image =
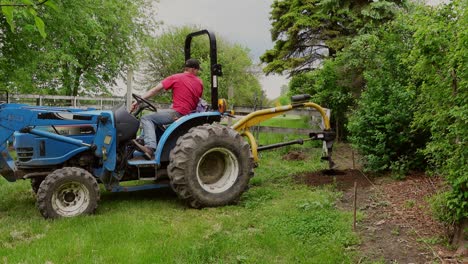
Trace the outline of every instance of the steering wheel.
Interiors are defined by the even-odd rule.
[[[142,106],[139,108],[143,108],[147,107],[152,111],[157,112],[157,109],[155,105],[149,101],[145,99],[138,95],[132,93],[132,97]],[[138,111],[136,112],[140,112],[142,111]]]

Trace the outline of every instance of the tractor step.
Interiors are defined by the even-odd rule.
[[[139,180],[146,181],[154,181],[158,178],[156,177],[142,177],[140,178],[139,179]]]
[[[128,160],[128,165],[139,167],[146,167],[153,166],[157,165],[156,160],[147,160],[143,158],[133,158],[135,159]]]
[[[114,187],[109,191],[114,192],[127,192],[138,191],[155,189],[166,188],[170,187],[170,185],[168,184],[163,184],[165,183],[161,184],[149,184],[134,186],[116,186]]]

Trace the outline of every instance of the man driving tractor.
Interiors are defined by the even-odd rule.
[[[183,72],[172,75],[166,78],[154,87],[145,93],[141,98],[146,99],[154,96],[163,90],[167,90],[172,89],[172,104],[170,109],[164,109],[150,114],[144,115],[141,119],[141,123],[143,130],[144,145],[140,144],[136,139],[132,141],[138,149],[143,152],[147,159],[152,159],[157,145],[156,127],[158,126],[170,124],[182,116],[186,115],[194,111],[203,92],[203,82],[198,76],[200,69],[200,64],[198,60],[194,59],[188,59],[185,63]],[[139,103],[137,101],[132,104],[131,110],[132,112],[138,108]]]

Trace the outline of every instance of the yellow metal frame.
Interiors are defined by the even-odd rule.
[[[330,122],[327,116],[325,111],[322,107],[317,104],[310,102],[305,102],[292,105],[279,106],[272,108],[260,110],[253,112],[244,117],[234,124],[231,127],[242,135],[248,138],[252,151],[253,156],[255,162],[258,162],[258,146],[256,142],[255,138],[250,131],[250,127],[257,125],[262,122],[269,119],[282,114],[296,108],[310,107],[315,109],[321,114],[324,125],[326,130],[330,130]]]

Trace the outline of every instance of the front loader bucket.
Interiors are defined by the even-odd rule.
[[[15,163],[8,150],[8,142],[12,140],[13,131],[5,128],[6,127],[0,126],[0,175],[2,176],[9,181],[12,182],[16,181],[15,172],[17,171]]]
[[[0,174],[7,180],[11,182],[17,181],[16,180],[16,176],[15,175],[16,167],[14,161],[10,154],[8,150],[7,141],[5,141],[1,144],[0,149]]]

